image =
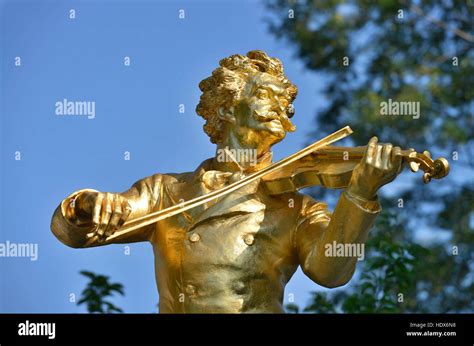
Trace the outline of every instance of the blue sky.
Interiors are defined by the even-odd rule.
[[[26,258],[0,258],[0,312],[85,312],[68,299],[72,293],[78,298],[87,281],[78,272],[84,269],[107,275],[125,286],[126,296],[112,300],[127,312],[155,312],[158,299],[155,282],[152,248],[148,243],[130,244],[130,255],[124,255],[124,245],[78,250],[66,247],[53,236],[49,228],[52,213],[61,200],[74,190],[87,187],[105,191],[124,191],[137,180],[155,173],[193,171],[200,162],[214,154],[214,147],[202,130],[203,120],[193,111],[200,97],[198,83],[210,74],[222,57],[255,49],[261,49],[283,61],[287,75],[299,88],[294,122],[298,129],[275,148],[274,159],[279,159],[303,147],[309,141],[308,134],[314,127],[314,112],[324,101],[318,93],[323,79],[304,69],[285,42],[277,41],[267,30],[263,5],[257,1],[16,1],[0,0],[1,106],[1,217],[0,242],[37,243],[39,250],[37,262]],[[96,118],[55,115],[55,103],[64,99],[75,101],[95,101]],[[292,293],[297,304],[306,305],[310,291],[320,288],[298,271],[286,288],[285,300]],[[185,10],[185,19],[178,19],[179,9]],[[124,66],[125,56],[130,57],[131,66]],[[21,57],[21,66],[15,66],[15,57]],[[185,113],[179,113],[179,104],[185,104]],[[74,9],[76,18],[69,19],[70,9]],[[131,160],[124,160],[125,151],[130,152]],[[15,152],[21,152],[21,160],[15,160]]]

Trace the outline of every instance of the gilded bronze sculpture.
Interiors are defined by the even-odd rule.
[[[139,181],[124,193],[104,193],[89,189],[77,191],[63,200],[54,213],[51,228],[56,237],[66,245],[77,248],[129,242],[148,241],[153,244],[160,313],[197,313],[284,312],[282,305],[285,285],[299,266],[315,282],[326,287],[338,287],[348,282],[354,273],[357,258],[353,256],[325,256],[327,244],[364,244],[370,229],[381,209],[376,191],[396,178],[406,161],[415,172],[419,167],[425,172],[424,181],[445,176],[449,167],[445,159],[431,160],[429,153],[418,154],[413,150],[403,150],[390,144],[380,144],[374,136],[366,147],[350,148],[333,147],[328,145],[352,133],[348,126],[277,163],[272,163],[271,146],[283,140],[287,132],[296,130],[291,121],[297,89],[285,76],[281,62],[261,51],[251,51],[246,56],[233,55],[220,61],[220,66],[206,79],[199,84],[202,94],[196,112],[205,119],[204,131],[217,146],[216,156],[203,162],[194,172],[175,174],[156,174]],[[329,212],[326,205],[298,192],[299,188],[318,184],[333,188],[345,188],[333,213]]]

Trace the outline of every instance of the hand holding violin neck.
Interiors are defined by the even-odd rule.
[[[404,150],[401,150],[396,154],[402,156],[402,162],[408,164],[412,172],[416,172],[421,169],[424,173],[423,180],[427,184],[432,178],[437,179],[441,179],[448,175],[450,169],[448,161],[443,157],[433,160],[429,151],[423,151],[423,153],[418,153],[412,148]],[[336,146],[327,146],[312,154],[314,159],[324,160],[345,161],[360,161],[363,157],[367,149],[367,146],[346,147]]]
[[[263,183],[270,194],[280,194],[293,191],[312,186],[320,186],[338,189],[347,187],[352,177],[353,171],[362,159],[367,150],[367,146],[346,147],[328,145],[304,157],[299,160],[276,171],[262,178]],[[395,155],[402,157],[402,163],[408,165],[414,173],[420,169],[424,172],[423,179],[425,183],[429,182],[431,178],[440,179],[446,176],[449,172],[449,165],[447,160],[443,156],[433,161],[429,152],[418,153],[412,149],[403,150],[401,148]]]

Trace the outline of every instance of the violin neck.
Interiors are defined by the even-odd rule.
[[[312,152],[313,157],[320,159],[324,159],[345,160],[343,161],[359,160],[363,157],[367,149],[367,146],[346,147],[338,146],[327,146],[321,149],[320,149],[313,153]],[[405,158],[409,158],[409,154],[413,152],[412,150],[401,150],[401,156]]]
[[[366,146],[349,147],[333,146],[327,146],[320,149],[312,154],[312,156],[319,159],[336,160],[340,161],[343,160],[360,160],[363,156],[366,150]]]

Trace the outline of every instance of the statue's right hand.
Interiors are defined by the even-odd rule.
[[[83,192],[76,198],[75,205],[75,210],[77,217],[85,221],[92,222],[97,228],[96,232],[99,237],[107,237],[113,234],[117,229],[123,225],[128,218],[132,210],[132,209],[127,199],[121,195],[116,193],[107,193],[86,191],[88,192]]]

